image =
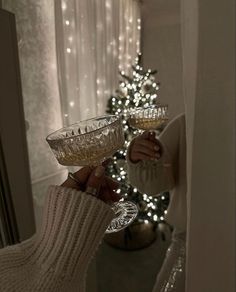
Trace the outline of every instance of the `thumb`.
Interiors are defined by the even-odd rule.
[[[98,166],[93,170],[88,179],[86,186],[86,191],[87,193],[97,197],[99,194],[100,189],[102,184],[105,177],[105,168],[102,166]]]

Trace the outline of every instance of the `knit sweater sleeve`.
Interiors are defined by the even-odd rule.
[[[28,291],[61,292],[85,291],[85,278],[87,269],[90,261],[94,255],[103,237],[104,233],[114,214],[109,206],[96,198],[73,189],[57,186],[50,186],[46,200],[41,228],[32,238],[19,244],[5,248],[0,251],[0,291],[9,292]]]
[[[137,187],[140,192],[149,194],[150,195],[155,195],[161,192],[173,189],[175,185],[177,172],[177,168],[179,140],[180,122],[182,115],[172,120],[157,139],[158,139],[161,146],[161,150],[162,154],[160,159],[155,161],[147,160],[140,161],[136,163],[132,163],[129,157],[130,149],[128,149],[127,157],[128,167],[128,174],[130,183],[134,186]],[[132,147],[132,144],[129,146]]]

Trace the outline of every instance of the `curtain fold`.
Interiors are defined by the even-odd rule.
[[[140,12],[139,1],[129,0],[121,0],[117,1],[107,0],[91,0],[83,1],[77,0],[71,1],[61,0],[55,2],[55,23],[58,77],[63,119],[64,125],[67,125],[76,121],[105,113],[107,100],[118,87],[119,81],[119,70],[123,71],[128,75],[131,71],[131,66],[140,50]]]

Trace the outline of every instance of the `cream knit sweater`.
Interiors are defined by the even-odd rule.
[[[159,141],[162,147],[162,155],[160,159],[156,161],[140,161],[137,163],[132,163],[129,159],[129,151],[127,156],[128,164],[128,170],[130,183],[138,188],[142,193],[146,193],[150,195],[156,195],[160,192],[170,190],[170,203],[165,218],[168,223],[174,226],[177,232],[186,232],[186,193],[187,189],[186,174],[186,142],[185,119],[185,115],[181,114],[171,121],[158,138]]]
[[[85,291],[85,279],[88,266],[90,261],[94,255],[107,227],[114,215],[110,207],[102,201],[74,189],[57,186],[50,186],[45,205],[42,225],[40,231],[36,233],[33,237],[19,244],[8,247],[0,250],[0,292],[37,292],[35,291],[50,292],[54,291],[61,292],[81,292]]]

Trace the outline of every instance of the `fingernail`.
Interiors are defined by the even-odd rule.
[[[104,173],[104,167],[102,166],[98,166],[95,171],[94,175],[97,177],[101,177]]]
[[[154,150],[157,151],[159,150],[159,146],[154,146]]]

